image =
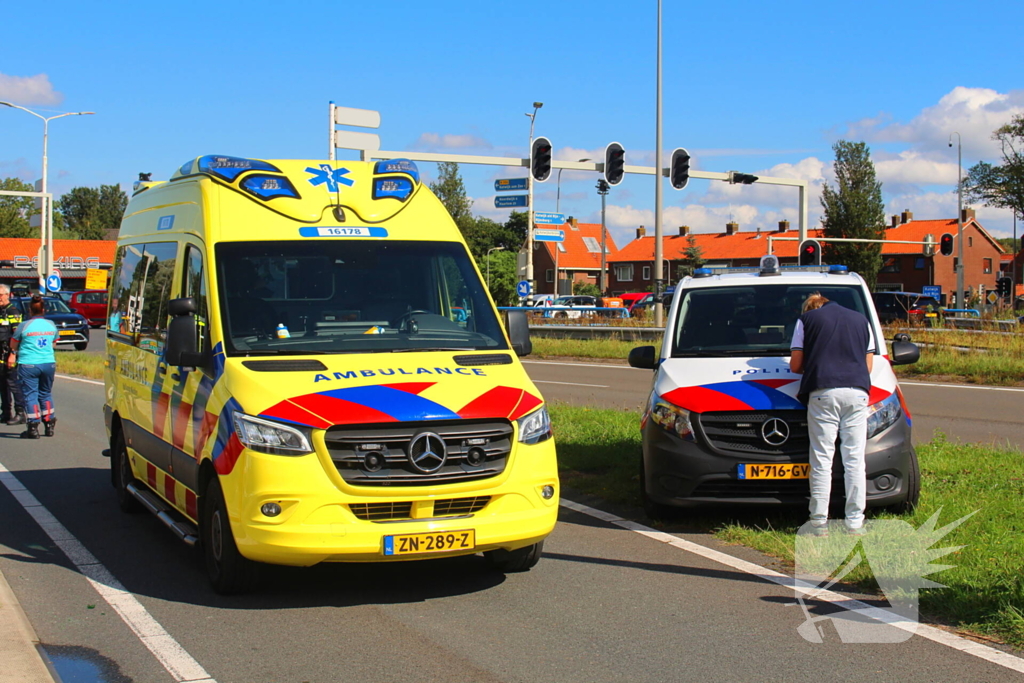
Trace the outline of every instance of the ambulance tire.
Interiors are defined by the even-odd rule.
[[[258,564],[241,555],[234,540],[222,491],[217,477],[213,476],[207,485],[201,508],[201,539],[205,564],[209,580],[215,592],[223,595],[240,594],[252,590],[258,582]]]
[[[118,433],[114,443],[111,460],[112,480],[116,492],[119,508],[126,513],[136,513],[143,509],[140,501],[133,496],[126,487],[136,480],[131,470],[123,433]]]
[[[526,572],[533,568],[540,560],[543,548],[543,541],[535,544],[514,550],[497,549],[485,552],[484,557],[493,568],[503,573],[509,573]]]

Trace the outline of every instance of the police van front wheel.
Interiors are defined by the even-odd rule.
[[[206,488],[201,513],[201,540],[208,577],[212,587],[219,594],[237,594],[247,592],[256,586],[258,578],[258,565],[240,554],[234,539],[230,524],[222,490],[216,476],[211,479]]]
[[[493,568],[503,573],[512,573],[528,571],[538,563],[543,551],[543,541],[515,550],[496,549],[484,553],[484,557]]]

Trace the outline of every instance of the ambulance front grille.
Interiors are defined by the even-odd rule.
[[[325,442],[334,465],[346,483],[361,486],[424,486],[478,480],[500,475],[505,469],[512,446],[513,428],[508,420],[448,420],[425,422],[330,427],[325,434]],[[428,432],[436,435],[444,444],[444,462],[435,471],[423,472],[411,461],[409,453],[413,440]],[[438,463],[434,460],[426,463],[429,470]]]
[[[349,504],[349,508],[358,519],[368,521],[392,521],[412,519],[412,502],[381,502],[379,503],[355,503]],[[472,497],[438,500],[434,501],[432,513],[428,514],[428,518],[463,516],[475,513],[483,509],[491,499],[490,495]]]

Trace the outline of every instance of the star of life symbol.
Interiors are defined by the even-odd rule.
[[[913,636],[919,621],[919,593],[921,588],[941,588],[945,586],[922,577],[953,566],[932,564],[934,560],[959,550],[965,546],[936,548],[932,546],[975,514],[977,510],[936,530],[941,508],[916,529],[905,521],[889,519],[866,520],[863,535],[847,532],[844,521],[828,521],[827,532],[807,521],[797,532],[795,555],[796,565],[794,589],[798,605],[802,608],[805,619],[797,629],[802,638],[813,643],[822,643],[837,636],[842,643],[902,643]],[[863,563],[874,578],[890,607],[848,606],[853,601],[845,596],[830,592],[831,588]],[[824,627],[832,625],[831,633]]]
[[[354,185],[354,180],[344,177],[351,172],[345,167],[334,169],[328,164],[320,164],[318,168],[308,167],[304,170],[314,176],[307,180],[311,185],[316,186],[326,183],[328,192],[337,192],[339,188],[339,184],[348,187]]]

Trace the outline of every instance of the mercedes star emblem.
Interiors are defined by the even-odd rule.
[[[780,446],[786,442],[790,435],[790,430],[788,425],[784,420],[777,418],[770,418],[763,423],[761,429],[762,436],[765,442],[773,446]]]
[[[420,473],[428,474],[438,471],[446,462],[446,447],[442,438],[434,432],[424,432],[415,436],[409,444],[408,457],[411,466]]]

